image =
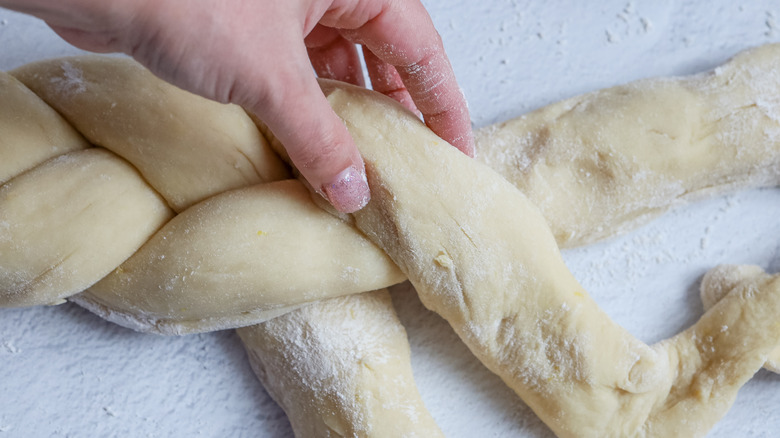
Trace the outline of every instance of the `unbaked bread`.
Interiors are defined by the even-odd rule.
[[[561,247],[577,246],[631,229],[668,210],[670,206],[711,194],[744,187],[776,185],[780,182],[780,80],[777,74],[780,65],[778,45],[769,45],[741,53],[726,64],[712,71],[683,78],[647,79],[571,98],[509,121],[481,129],[476,133],[477,157],[517,186],[541,211]]]
[[[408,344],[405,331],[396,316],[388,292],[384,290],[328,299],[258,325],[237,329],[249,354],[253,369],[271,395],[287,412],[296,435],[300,437],[408,437],[433,438],[443,436],[433,419],[423,405],[413,379]]]
[[[553,236],[534,205],[540,205],[561,243],[578,243],[607,235],[690,194],[716,187],[777,182],[777,88],[772,73],[778,63],[778,47],[771,46],[743,55],[713,74],[677,81],[658,81],[579,98],[563,115],[555,106],[524,118],[500,139],[532,137],[531,147],[511,160],[487,158],[532,197],[530,201],[497,174],[461,156],[396,105],[366,91],[323,81],[323,89],[366,155],[374,200],[356,216],[356,223],[391,256],[416,285],[425,304],[444,315],[482,361],[506,380],[559,435],[568,436],[702,434],[725,412],[739,386],[766,361],[768,352],[777,346],[778,329],[769,323],[779,303],[774,278],[762,277],[747,293],[731,292],[692,329],[652,348],[635,340],[603,315],[562,265]],[[145,165],[146,153],[134,154],[114,149],[140,171],[137,194],[160,224],[182,211],[136,253],[139,238],[129,239],[117,254],[147,253],[133,266],[132,258],[115,270],[107,288],[96,287],[76,299],[111,318],[140,329],[184,333],[238,325],[263,320],[319,298],[372,289],[403,278],[385,255],[359,235],[346,252],[361,264],[319,273],[322,290],[308,285],[282,296],[248,287],[231,296],[234,284],[251,284],[234,273],[255,268],[251,251],[235,258],[242,269],[214,270],[214,259],[225,255],[208,240],[241,248],[256,246],[249,238],[270,236],[258,223],[232,235],[213,235],[245,222],[232,212],[254,199],[284,198],[304,210],[311,201],[295,195],[296,182],[284,182],[217,195],[222,190],[189,197],[165,186],[165,159],[156,158]],[[7,181],[0,201],[16,208],[6,228],[15,233],[2,254],[45,254],[46,248],[19,249],[18,241],[34,243],[41,229],[25,230],[18,218],[34,218],[43,207],[89,185],[74,177],[70,192],[48,187],[38,204],[12,201],[33,193],[34,178],[58,179],[71,174],[80,159],[99,170],[84,180],[113,176],[102,169],[131,168],[111,154],[88,150],[57,158]],[[86,286],[57,284],[56,273],[72,274],[73,268],[55,261],[19,277],[28,264],[0,259],[0,266],[11,266],[2,279],[6,306],[54,302]],[[17,75],[67,101],[88,93],[89,62],[74,59],[45,67],[26,67]],[[612,119],[611,106],[622,104],[623,123],[648,133],[653,126],[677,122],[688,136],[662,134],[687,141],[660,142],[662,151],[627,141],[637,132],[597,131],[589,142],[567,135]],[[691,117],[643,122],[683,97]],[[78,205],[114,210],[109,203],[94,202],[86,189],[84,200],[61,208],[74,211],[64,219],[83,217]],[[313,212],[306,229],[334,221],[351,235],[349,224]],[[107,99],[91,117],[104,116],[122,104]],[[191,234],[199,236],[180,252],[169,239],[187,240]],[[82,283],[98,281],[105,267],[92,271]],[[130,293],[151,274],[151,289]],[[265,261],[285,267],[285,258],[275,253]],[[81,128],[90,141],[103,144],[100,135]],[[557,204],[551,187],[567,187]],[[228,286],[218,290],[210,280],[221,276]],[[97,81],[112,66],[95,67]],[[297,212],[280,218],[279,223],[296,221]],[[594,120],[592,107],[599,108],[607,115]],[[689,124],[703,131],[694,136],[685,130]],[[80,254],[79,241],[63,244]],[[658,184],[659,191],[634,192]],[[139,233],[151,235],[154,221]],[[175,253],[174,263],[159,263]],[[125,128],[123,139],[137,134]],[[206,198],[205,202],[187,209],[192,202]],[[365,275],[364,266],[380,272]],[[671,375],[677,365],[686,372]],[[720,334],[725,321],[729,335]]]
[[[394,263],[349,225],[313,205],[309,193],[300,182],[289,180],[256,186],[257,183],[285,178],[289,174],[250,119],[239,107],[214,103],[168,85],[130,60],[92,56],[37,62],[19,68],[12,73],[79,129],[90,142],[113,152],[102,151],[102,157],[119,167],[129,162],[139,173],[134,175],[134,183],[114,181],[125,194],[122,198],[93,182],[109,170],[75,172],[64,164],[42,168],[49,184],[42,180],[23,186],[12,180],[7,184],[19,193],[12,198],[33,213],[18,212],[17,205],[0,198],[0,221],[10,224],[8,242],[25,242],[26,245],[5,249],[0,241],[0,267],[11,266],[15,275],[0,276],[0,295],[4,306],[49,304],[88,289],[71,299],[106,318],[135,330],[179,334],[251,325],[321,298],[381,288],[404,280]],[[113,203],[121,203],[137,217],[137,226],[108,221],[104,213],[124,217],[126,213]],[[63,195],[63,186],[79,193],[92,186],[96,196],[103,192],[105,201]],[[61,211],[54,222],[51,215],[38,215],[36,220],[8,216],[16,214],[35,214],[37,208]],[[30,223],[40,223],[37,238],[27,238]],[[79,227],[106,238],[86,238],[72,227]],[[89,265],[92,272],[84,272],[82,258],[93,257]],[[52,265],[58,275],[41,275]],[[146,205],[129,198],[149,199]],[[105,213],[93,211],[103,205]]]
[[[3,134],[0,138],[0,149],[3,153],[3,158],[0,162],[0,185],[17,174],[33,167],[52,157],[89,147],[88,143],[48,105],[12,76],[0,73],[0,90],[2,90],[3,103],[0,107],[0,130]]]
[[[151,247],[159,250],[145,259],[165,270],[172,260],[177,270],[188,266],[186,261],[237,249],[224,246],[231,241],[207,234],[189,235],[193,221],[195,230],[205,221],[200,209],[214,209],[205,217],[224,222],[212,225],[234,235],[238,243],[260,243],[259,264],[268,256],[263,248],[285,245],[297,248],[285,270],[252,270],[248,288],[256,293],[258,284],[277,294],[289,293],[287,278],[300,278],[298,271],[324,264],[325,269],[343,269],[348,284],[357,275],[344,266],[350,259],[317,258],[316,249],[293,241],[308,235],[313,243],[333,240],[344,249],[352,244],[373,246],[341,222],[313,206],[303,185],[290,179],[212,198],[176,217],[165,201],[179,211],[190,203],[250,182],[286,177],[288,172],[241,110],[209,102],[167,85],[130,61],[92,57],[40,63],[37,69],[22,68],[17,74],[29,74],[28,82],[47,85],[38,90],[76,123],[97,124],[96,129],[85,127],[91,140],[128,155],[148,175],[174,175],[171,186],[160,180],[162,198],[128,162],[102,148],[93,148],[52,109],[13,77],[0,73],[0,100],[13,104],[0,110],[0,126],[4,133],[0,145],[3,157],[2,175],[11,181],[0,187],[4,233],[0,234],[2,294],[5,306],[55,303],[95,281],[137,249],[136,255],[91,290],[126,279],[136,261]],[[266,372],[278,375],[295,368],[300,378],[267,382],[270,391],[285,389],[280,401],[303,436],[353,429],[375,435],[389,425],[421,437],[441,434],[423,405],[412,378],[406,336],[384,291],[313,304],[277,317],[264,339],[278,340],[258,345],[250,334],[263,332],[263,326],[247,329],[246,344],[251,358],[263,358]],[[150,279],[142,277],[152,292],[142,299],[138,284],[121,284],[121,297],[134,312],[128,318],[121,307],[106,307],[82,293],[70,299],[134,328],[173,333],[203,329],[204,324],[238,326],[243,320],[258,321],[256,313],[244,312],[246,302],[235,298],[242,290],[232,291],[233,312],[214,313],[215,291],[224,290],[231,282],[215,274],[222,281],[198,296],[185,277],[171,279],[187,297],[182,306]],[[320,342],[317,351],[301,355],[301,344],[291,344],[279,327],[305,328],[308,340],[351,330],[355,361],[345,360],[343,344]],[[317,368],[299,366],[311,362],[313,354],[321,368],[339,371],[329,387],[309,385],[320,375],[312,374]],[[176,315],[173,324],[155,316],[143,316],[144,305]],[[239,266],[227,264],[222,256],[219,268],[235,275],[244,273]],[[337,318],[340,309],[358,312],[346,326]],[[244,220],[238,223],[222,211],[240,211]],[[402,278],[393,264],[384,262],[380,267]],[[332,388],[344,389],[335,397],[317,397],[321,390],[332,395]],[[383,372],[372,380],[367,364]],[[260,225],[246,220],[255,208]],[[292,404],[284,402],[294,395],[307,396]],[[401,409],[385,404],[395,395]],[[370,393],[380,396],[383,404],[371,403]],[[313,271],[311,288],[322,287]],[[184,244],[188,237],[195,241],[196,249]],[[183,153],[187,160],[174,160],[175,153]],[[260,310],[265,319],[273,315],[271,310]],[[267,279],[269,271],[278,279],[275,283]],[[381,328],[384,337],[369,336]],[[165,232],[155,233],[168,220]],[[210,237],[214,246],[205,251]],[[385,353],[393,358],[383,363]]]
[[[678,80],[652,80],[574,98],[477,134],[479,156],[520,188],[542,210],[561,246],[587,242],[622,230],[695,194],[715,189],[777,183],[778,175],[778,144],[772,103],[778,94],[772,72],[777,63],[778,46],[768,46],[743,54],[714,72]],[[111,320],[140,330],[174,333],[205,331],[257,322],[318,298],[383,288],[404,278],[386,256],[348,226],[313,207],[302,187],[291,181],[273,189],[250,188],[209,199],[212,207],[184,211],[137,252],[138,243],[110,246],[119,260],[132,256],[121,268],[75,299]],[[130,161],[150,181],[176,211],[212,191],[197,188],[219,182],[220,191],[240,185],[240,181],[272,180],[284,174],[265,169],[248,178],[248,168],[279,168],[264,161],[273,154],[245,116],[231,107],[207,102],[168,86],[129,61],[91,57],[30,64],[13,72],[82,131],[93,142],[109,148]],[[34,280],[4,302],[28,305],[55,302],[87,287],[116,265],[108,260],[98,273],[56,293],[36,298]],[[169,188],[163,169],[176,161],[153,146],[175,140],[171,149],[189,158],[181,167],[216,168],[197,175],[198,184],[185,184],[173,177]],[[642,143],[649,121],[673,113],[663,129],[682,131],[670,137],[653,134],[651,143]],[[230,226],[231,217],[217,213],[221,208],[234,210],[254,206],[253,222],[242,220],[243,230]],[[48,253],[81,254],[74,248],[34,247],[49,240],[31,241],[29,258]],[[118,235],[128,232],[98,219],[90,227]],[[308,231],[305,248],[285,244],[287,237]],[[31,280],[58,260],[45,260],[23,277]],[[280,232],[269,233],[263,229],[268,221],[284,224]],[[170,219],[171,213],[151,212],[145,216],[158,216],[157,225]],[[59,236],[69,232],[48,223],[46,230]],[[709,133],[700,141],[690,142],[692,131]],[[287,281],[291,267],[302,274],[292,283]],[[257,209],[273,208],[274,214],[266,219]],[[214,290],[221,290],[220,306],[214,305]],[[232,250],[216,252],[210,241]],[[186,188],[195,188],[189,198],[180,193]],[[172,136],[165,121],[175,119]],[[254,156],[240,150],[265,149]],[[181,152],[187,148],[202,149],[202,153]],[[233,116],[240,121],[223,124]],[[243,129],[255,134],[235,134]],[[103,82],[104,77],[123,79]],[[174,247],[167,243],[176,236]]]
[[[708,310],[714,306],[735,288],[739,287],[748,280],[764,278],[768,277],[763,269],[757,266],[751,265],[722,265],[708,271],[702,281],[700,289],[700,294],[705,310]],[[764,368],[775,373],[780,373],[780,345],[768,355],[767,361],[764,365]]]
[[[509,385],[560,436],[701,436],[726,412],[738,390],[765,362],[768,354],[780,341],[780,329],[773,317],[780,309],[780,279],[766,279],[752,293],[730,295],[686,332],[652,347],[640,342],[609,319],[565,268],[551,233],[539,211],[520,191],[487,167],[473,162],[438,139],[410,114],[380,127],[360,121],[374,120],[391,111],[393,102],[379,101],[363,90],[331,87],[325,91],[332,106],[344,118],[363,155],[373,196],[367,207],[354,214],[357,226],[379,244],[408,276],[425,305],[445,318],[478,358]],[[726,335],[720,334],[724,325],[729,327]]]

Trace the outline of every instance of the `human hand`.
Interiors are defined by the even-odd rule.
[[[164,79],[180,87],[214,100],[241,105],[262,120],[287,149],[288,155],[307,181],[340,211],[353,212],[363,207],[370,198],[363,161],[344,125],[330,108],[312,73],[312,64],[320,76],[362,84],[362,73],[354,44],[363,45],[370,77],[375,89],[399,100],[410,109],[418,109],[428,126],[440,136],[468,155],[473,155],[473,141],[467,107],[437,32],[419,0],[237,0],[230,1],[192,0],[186,2],[168,0],[0,0],[1,5],[43,18],[65,41],[89,51],[127,53]]]

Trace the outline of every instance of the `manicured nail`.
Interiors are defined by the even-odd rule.
[[[323,185],[322,190],[329,201],[339,211],[347,213],[352,213],[361,209],[367,204],[370,198],[370,192],[365,173],[358,170],[352,165],[338,174],[332,183]]]

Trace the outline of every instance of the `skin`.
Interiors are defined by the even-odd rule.
[[[474,150],[468,111],[438,34],[420,0],[214,0],[0,0],[0,6],[37,16],[68,42],[82,49],[98,52],[122,52],[130,55],[160,77],[180,87],[216,101],[238,104],[257,115],[286,147],[289,156],[305,178],[340,211],[353,212],[363,207],[370,198],[363,161],[345,127],[327,103],[312,73],[312,65],[318,75],[362,85],[363,79],[355,44],[363,45],[369,74],[376,89],[394,98],[422,116],[429,127],[441,137],[471,157]]]

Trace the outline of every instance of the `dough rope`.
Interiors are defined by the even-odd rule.
[[[518,189],[487,167],[473,162],[441,141],[411,115],[383,126],[366,123],[390,112],[393,102],[373,100],[363,90],[334,88],[325,91],[331,104],[346,122],[366,162],[370,185],[375,188],[369,206],[354,214],[357,226],[382,247],[408,276],[425,305],[445,318],[475,355],[514,390],[558,436],[701,436],[724,414],[736,396],[737,390],[761,367],[780,340],[780,327],[773,318],[780,310],[780,277],[766,279],[748,293],[730,294],[687,331],[651,347],[634,338],[605,315],[566,269],[553,236],[539,211]]]
[[[705,310],[709,310],[737,287],[743,287],[747,280],[762,280],[767,278],[767,275],[763,269],[757,266],[751,265],[722,265],[710,270],[704,277],[700,289],[700,294],[703,304]],[[775,373],[780,373],[780,345],[769,354],[767,361],[764,365],[764,368]]]
[[[481,129],[476,134],[478,158],[516,185],[541,211],[561,248],[577,246],[632,229],[668,210],[671,206],[712,194],[739,188],[777,185],[780,180],[780,83],[777,76],[779,45],[768,45],[741,53],[713,71],[681,78],[646,79],[568,99],[506,122]]]
[[[296,436],[303,437],[442,437],[442,433],[424,406],[414,384],[409,347],[405,331],[396,315],[387,290],[328,299],[266,322],[237,330],[247,349],[254,371],[271,395],[287,412]]]
[[[375,201],[355,218],[358,226],[389,253],[417,287],[424,302],[447,319],[481,359],[510,384],[559,435],[615,435],[680,433],[680,406],[686,407],[692,435],[703,433],[726,410],[737,388],[766,360],[767,352],[777,345],[777,327],[751,334],[778,309],[774,282],[764,279],[751,294],[725,299],[689,331],[651,348],[635,340],[601,314],[560,262],[555,242],[533,204],[540,206],[561,244],[583,243],[669,207],[675,201],[708,189],[777,183],[777,81],[771,81],[780,48],[770,46],[744,54],[714,73],[683,80],[650,82],[615,92],[616,97],[639,96],[639,121],[659,102],[673,103],[672,92],[686,91],[690,107],[701,111],[687,121],[707,134],[664,144],[674,151],[689,143],[720,158],[702,162],[696,153],[649,153],[651,147],[624,140],[638,135],[634,130],[603,142],[610,129],[594,134],[600,141],[575,143],[583,152],[567,165],[565,136],[554,129],[598,124],[582,108],[616,105],[608,92],[572,99],[547,110],[571,108],[552,122],[541,111],[520,119],[514,127],[480,133],[480,149],[488,161],[531,197],[531,202],[494,173],[451,153],[416,120],[371,93],[323,82],[325,92],[367,154]],[[66,124],[46,135],[34,158],[26,157],[24,144],[0,145],[25,158],[6,172],[0,192],[0,222],[8,232],[0,242],[0,272],[3,306],[54,303],[68,297],[112,320],[137,329],[167,333],[187,333],[256,323],[318,299],[381,288],[405,278],[387,256],[345,223],[314,207],[301,183],[285,181],[244,188],[248,184],[286,177],[286,173],[246,115],[225,116],[219,111],[241,111],[184,100],[175,111],[166,107],[173,100],[157,81],[144,92],[115,93],[146,86],[121,75],[135,68],[129,62],[91,58],[28,65],[14,73],[92,142],[118,154],[91,148]],[[468,201],[447,200],[446,184],[452,173],[480,180],[481,193],[466,193]],[[694,340],[710,336],[718,346],[747,358],[736,364],[708,354]],[[230,117],[243,120],[226,132],[245,132],[250,141],[240,146],[222,147],[228,134],[218,128]],[[588,333],[610,333],[611,359],[592,357],[594,339],[584,339]],[[735,346],[713,333],[716,323],[739,310],[741,317],[730,321],[729,340],[746,340]],[[169,166],[180,153],[196,171],[179,182]],[[426,159],[453,165],[444,178],[425,176]],[[505,140],[523,133],[536,139],[523,155],[507,153],[518,145]],[[216,138],[188,135],[188,127],[212,120]],[[663,179],[662,190],[623,199],[634,187]],[[714,377],[703,402],[700,392],[688,392],[705,374]],[[690,364],[690,372],[672,380],[666,367],[676,362]],[[291,274],[311,273],[291,287],[268,279]],[[584,187],[576,197],[567,191],[557,202],[549,187]],[[160,147],[153,135],[171,127],[171,147]],[[596,400],[615,409],[578,415]],[[57,136],[73,139],[64,149],[50,150]],[[297,253],[287,242],[300,240],[313,244]],[[99,85],[112,76],[120,78],[110,93]],[[451,218],[442,229],[432,229],[434,211],[437,218]],[[587,221],[603,210],[606,228]],[[511,242],[489,252],[498,235]],[[55,118],[51,109],[36,102],[30,106]],[[716,380],[727,372],[732,378],[727,386]],[[56,210],[59,223],[42,222]],[[682,164],[702,169],[691,177]],[[178,118],[191,112],[196,115],[186,124]],[[558,214],[569,203],[573,214]]]

